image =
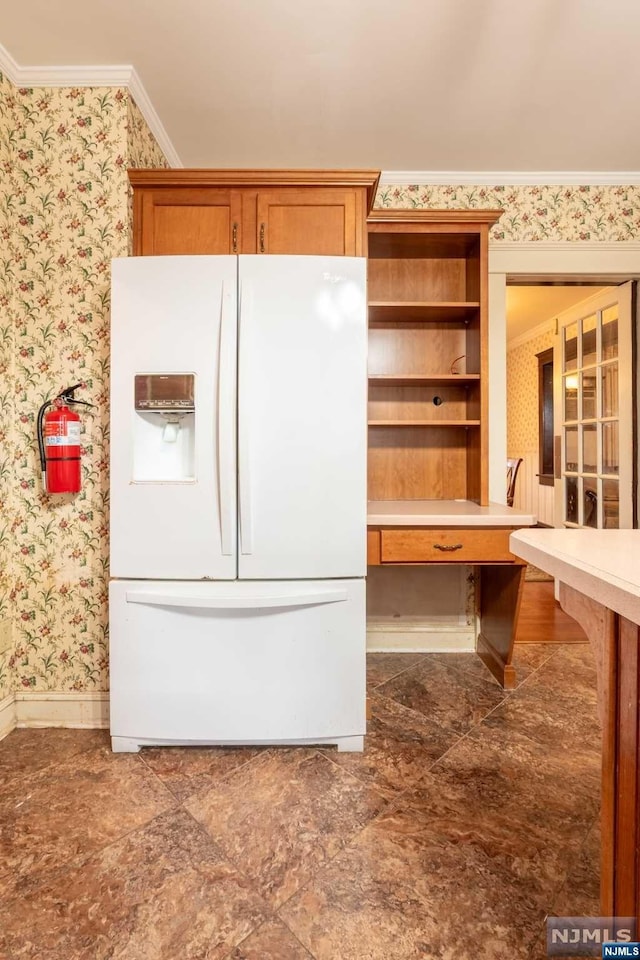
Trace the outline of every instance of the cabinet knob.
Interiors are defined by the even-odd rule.
[[[238,223],[234,221],[232,231],[232,252],[237,254],[238,242]]]
[[[264,222],[260,224],[259,239],[259,245],[260,253],[265,253],[265,224]]]

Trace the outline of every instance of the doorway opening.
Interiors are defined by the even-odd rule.
[[[507,458],[522,458],[513,505],[535,515],[542,526],[635,527],[636,457],[634,453],[635,372],[633,362],[635,348],[633,287],[627,276],[594,276],[582,277],[506,277],[507,415]]]

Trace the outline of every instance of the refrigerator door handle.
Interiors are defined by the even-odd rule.
[[[252,292],[249,282],[241,280],[239,287],[239,304],[238,325],[240,368],[239,373],[238,396],[239,413],[238,422],[238,471],[239,475],[238,486],[240,553],[246,555],[251,554],[253,550],[252,514],[250,464],[251,455],[250,446],[249,390],[244,389],[241,375],[249,370],[249,350],[247,330],[247,321],[251,321],[253,305]]]
[[[224,610],[241,609],[292,608],[341,602],[348,600],[348,592],[346,588],[330,588],[322,590],[311,590],[287,594],[284,590],[282,595],[264,596],[213,596],[181,595],[168,591],[164,593],[140,590],[126,591],[126,602],[154,606],[164,606],[199,609],[220,609]]]
[[[235,400],[235,373],[236,357],[234,328],[235,320],[232,309],[233,298],[226,294],[223,280],[221,299],[221,309],[218,358],[218,422],[217,426],[218,444],[218,487],[220,518],[221,550],[223,555],[233,555],[233,527],[235,520],[235,509],[233,491],[235,481],[234,458]]]

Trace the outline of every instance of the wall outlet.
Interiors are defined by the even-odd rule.
[[[0,620],[0,655],[7,653],[12,647],[13,638],[12,635],[12,621],[9,619]]]

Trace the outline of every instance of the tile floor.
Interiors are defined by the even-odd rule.
[[[475,655],[370,655],[368,680],[373,711],[364,755],[338,754],[332,749],[145,749],[138,755],[112,755],[105,731],[16,730],[0,743],[0,960],[398,960],[429,958],[465,960],[541,960],[547,955],[543,933],[545,914],[598,915],[599,732],[596,714],[595,670],[588,644],[560,646],[528,644],[517,647],[520,686],[508,695],[496,684]]]

